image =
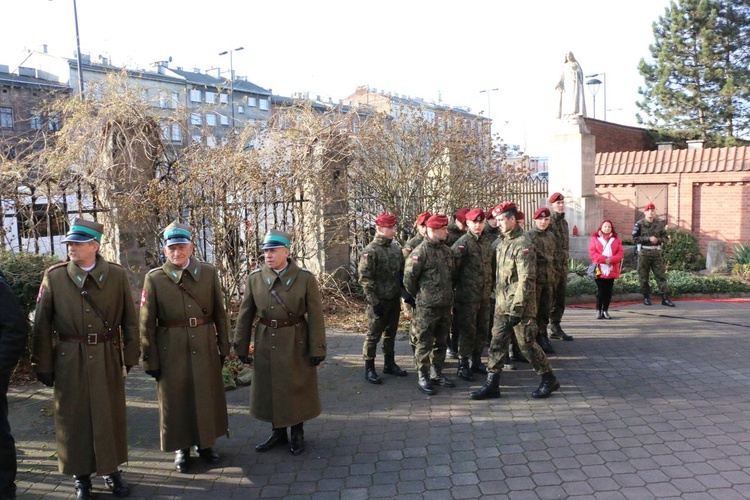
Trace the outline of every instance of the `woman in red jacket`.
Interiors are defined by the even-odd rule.
[[[613,223],[609,220],[603,220],[597,230],[592,234],[589,247],[589,254],[593,264],[596,264],[596,279],[597,291],[596,295],[597,319],[612,319],[608,311],[612,295],[614,280],[620,276],[620,268],[624,253],[622,243],[614,229]]]

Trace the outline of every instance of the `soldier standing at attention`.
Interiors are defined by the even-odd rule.
[[[426,223],[427,235],[423,242],[411,253],[406,263],[404,275],[404,284],[408,292],[415,296],[417,305],[412,322],[417,342],[415,353],[415,364],[419,372],[418,387],[424,394],[432,395],[436,393],[432,384],[450,387],[456,385],[442,373],[446,352],[446,343],[451,320],[451,308],[453,304],[453,281],[454,261],[451,251],[444,242],[448,234],[448,219],[445,215],[437,214],[431,216]]]
[[[121,266],[107,261],[98,254],[103,230],[102,223],[77,218],[62,241],[67,244],[69,262],[50,267],[45,273],[37,300],[32,341],[32,364],[40,382],[54,389],[58,465],[61,473],[73,475],[78,500],[92,498],[91,473],[102,475],[106,485],[115,496],[124,497],[130,495],[130,487],[122,478],[118,466],[128,460],[125,390],[125,374],[137,363],[139,355],[138,320],[128,281]]]
[[[484,210],[475,207],[467,213],[466,218],[468,229],[467,233],[457,240],[452,247],[456,266],[456,280],[454,310],[456,327],[460,332],[458,347],[459,358],[458,377],[468,381],[475,381],[473,373],[487,374],[486,366],[481,362],[481,354],[488,337],[490,309],[489,308],[493,277],[492,269],[493,249],[491,239],[484,234],[485,221]]]
[[[572,342],[573,337],[562,330],[560,323],[565,309],[566,293],[569,264],[569,228],[565,216],[565,202],[564,197],[561,193],[557,192],[548,197],[551,208],[551,222],[548,230],[555,236],[555,251],[553,264],[554,270],[554,279],[552,283],[552,302],[549,315],[550,331],[549,338]]]
[[[536,258],[535,251],[528,237],[517,224],[517,209],[515,203],[507,202],[500,205],[498,221],[504,236],[496,249],[497,281],[497,291],[495,315],[491,345],[489,351],[488,375],[486,383],[470,395],[471,399],[480,400],[500,397],[499,381],[502,370],[502,362],[508,350],[512,335],[516,335],[520,350],[542,380],[537,390],[532,393],[532,398],[545,398],[560,387],[547,358],[536,342],[536,294],[535,290],[536,270]]]
[[[417,233],[407,241],[402,250],[404,259],[406,259],[413,249],[417,247],[421,243],[425,236],[426,232],[426,222],[431,215],[429,212],[422,212],[417,217],[415,222],[417,230]]]
[[[234,350],[243,361],[247,361],[254,318],[259,317],[254,329],[254,375],[251,391],[250,412],[256,419],[272,423],[272,433],[264,442],[256,446],[256,452],[265,452],[280,444],[290,443],[286,428],[291,425],[291,443],[289,449],[293,456],[304,452],[304,421],[317,417],[321,412],[318,384],[317,366],[325,360],[327,350],[322,300],[317,281],[311,272],[298,266],[290,257],[291,236],[287,232],[271,229],[263,239],[264,265],[250,274],[238,316],[234,340]]]
[[[487,238],[492,242],[493,242],[498,238],[499,234],[499,229],[498,225],[497,220],[493,212],[492,208],[491,208],[485,212],[486,224],[485,223],[484,233]]]
[[[675,306],[669,297],[669,289],[666,278],[666,269],[662,254],[663,245],[667,242],[666,222],[655,219],[656,208],[652,202],[644,206],[644,217],[635,224],[632,233],[633,240],[638,249],[638,268],[644,304],[648,306],[652,305],[650,298],[649,273],[653,272],[662,296],[662,305],[670,307]]]
[[[448,225],[448,235],[445,240],[445,244],[450,247],[462,236],[466,233],[467,229],[466,224],[466,215],[470,209],[461,207],[454,215],[454,222]],[[449,339],[447,349],[447,356],[453,359],[458,359],[458,341],[460,332],[456,324],[455,314],[452,318],[452,322],[449,334]]]
[[[375,369],[375,360],[378,341],[383,337],[382,349],[384,356],[383,373],[406,377],[407,373],[395,363],[395,342],[400,313],[402,284],[402,279],[404,268],[404,260],[400,247],[394,239],[397,220],[393,214],[383,213],[376,218],[375,224],[376,232],[375,236],[361,254],[358,269],[360,282],[367,300],[367,312],[369,327],[363,347],[363,357],[365,361],[365,379],[372,384],[381,384],[381,380]]]
[[[547,332],[550,306],[552,301],[552,283],[554,283],[554,267],[555,237],[549,230],[551,215],[550,210],[544,206],[537,209],[533,215],[534,228],[527,232],[536,252],[536,287],[537,309],[537,342],[546,353],[553,352]]]
[[[145,279],[141,298],[140,327],[144,370],[156,380],[159,405],[161,451],[175,451],[175,470],[186,474],[190,467],[190,449],[196,445],[198,455],[207,463],[214,464],[219,462],[219,455],[212,449],[218,437],[228,434],[228,421],[222,371],[223,362],[229,352],[228,321],[217,271],[213,265],[193,259],[192,229],[187,225],[175,222],[165,228],[163,252],[168,260],[162,266],[149,272]]]

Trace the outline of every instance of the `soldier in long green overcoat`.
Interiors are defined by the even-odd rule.
[[[272,433],[266,441],[256,446],[256,451],[264,452],[280,444],[289,444],[286,427],[291,426],[291,453],[298,456],[304,449],[304,421],[317,417],[321,412],[318,384],[317,367],[326,357],[326,342],[322,300],[317,281],[311,272],[298,266],[289,256],[291,240],[288,233],[272,229],[264,238],[263,247],[265,264],[250,274],[238,316],[234,339],[234,350],[242,360],[247,358],[252,334],[254,329],[254,375],[251,391],[250,412],[256,419],[272,423]],[[253,330],[253,323],[256,316],[258,321]]]
[[[225,392],[221,370],[224,359],[229,353],[228,321],[217,271],[213,265],[197,261],[193,256],[192,230],[187,224],[171,223],[163,232],[165,242],[163,250],[167,260],[162,266],[149,272],[145,279],[141,298],[140,331],[144,371],[156,379],[160,418],[161,451],[175,451],[175,469],[186,474],[190,466],[190,450],[195,445],[199,456],[207,463],[218,463],[220,457],[213,449],[217,438],[228,433],[228,422]]]
[[[98,254],[103,225],[92,221],[76,219],[63,241],[68,247],[69,262],[52,266],[45,273],[37,300],[32,341],[32,365],[39,381],[54,388],[56,437],[59,471],[74,476],[78,498],[91,498],[91,473],[103,476],[108,487],[116,496],[126,496],[131,492],[118,470],[119,465],[128,460],[125,390],[124,375],[133,366],[138,364],[139,352],[136,308],[124,270],[118,265],[107,261]]]

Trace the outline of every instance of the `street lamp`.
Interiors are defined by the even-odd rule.
[[[479,93],[487,93],[488,104],[487,115],[488,120],[489,118],[490,133],[491,135],[491,127],[492,123],[491,114],[491,93],[500,89],[498,88],[491,88],[493,89],[488,89],[480,90]]]
[[[80,45],[80,41],[78,21],[76,0],[73,0],[74,18],[76,38],[76,44],[77,62],[78,68],[79,90],[79,95],[80,99],[84,99],[84,87],[82,65],[82,61]]]
[[[226,51],[221,52],[217,55],[221,56],[229,54],[230,58],[230,100],[232,123],[232,128],[236,127],[235,126],[234,99],[233,100],[234,83],[233,60],[233,53],[239,51],[244,50],[244,46]]]
[[[594,107],[595,109],[595,95],[599,85],[603,84],[604,111],[604,121],[608,120],[606,114],[607,110],[607,94],[606,77],[606,73],[602,72],[588,75],[585,77],[591,79],[586,82],[587,85],[591,85],[592,94],[594,95]],[[594,77],[602,76],[603,82]],[[594,110],[594,119],[595,117],[596,109]]]

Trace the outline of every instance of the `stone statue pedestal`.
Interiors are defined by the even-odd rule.
[[[571,230],[576,226],[580,237],[587,237],[596,230],[603,217],[602,205],[595,192],[595,137],[590,133],[582,116],[564,121],[560,119],[557,123],[557,128],[550,141],[548,193],[560,192],[565,196],[566,208],[566,219]]]

